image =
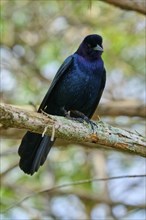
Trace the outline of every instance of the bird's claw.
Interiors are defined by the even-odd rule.
[[[95,131],[95,127],[98,128],[97,124],[91,120],[89,120],[90,125],[92,130],[92,133],[95,134],[96,132]]]
[[[72,118],[72,119],[77,121],[81,123],[84,123],[85,122],[90,125],[92,132],[93,134],[97,133],[95,131],[95,127],[98,127],[96,123],[91,120],[86,116],[83,118]]]
[[[65,117],[72,120],[77,121],[81,123],[84,123],[85,122],[90,125],[93,133],[95,133],[95,127],[97,127],[96,123],[92,121],[85,115],[81,112],[75,110],[71,110],[69,111],[65,111]],[[76,116],[78,117],[74,117],[70,115],[72,114],[75,115]]]

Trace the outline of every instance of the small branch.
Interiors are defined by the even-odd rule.
[[[90,193],[86,191],[79,189],[81,190],[70,190],[66,189],[68,190],[58,190],[50,192],[49,191],[49,196],[53,196],[66,195],[73,194],[80,198],[81,200],[86,201],[91,203],[91,202],[96,204],[100,204],[103,203],[108,205],[112,207],[114,206],[121,205],[126,206],[126,208],[130,210],[131,209],[139,208],[141,209],[145,209],[145,204],[130,204],[126,203],[126,200],[125,203],[122,201],[112,201],[108,199],[103,198],[105,197],[100,197],[94,194],[88,194]],[[46,192],[45,190],[45,192],[44,195]]]
[[[145,15],[146,13],[146,4],[145,0],[120,0],[122,1],[118,0],[101,0],[99,1],[103,1],[113,5],[121,8],[127,10],[136,11],[140,13]]]
[[[142,174],[138,175],[133,175],[117,176],[105,178],[98,178],[82,180],[77,181],[69,183],[67,183],[53,187],[49,189],[44,190],[36,192],[33,193],[25,197],[11,206],[7,209],[3,211],[4,213],[8,211],[16,206],[20,205],[23,202],[30,198],[41,194],[45,194],[46,196],[46,193],[50,194],[59,190],[60,189],[72,186],[78,185],[85,184],[93,182],[106,181],[112,181],[118,179],[136,178],[141,178],[146,177],[146,174]]]
[[[18,166],[18,163],[14,163],[16,164],[13,164],[6,170],[0,174],[0,178],[2,178],[6,175],[12,170]]]
[[[14,107],[7,104],[0,104],[1,117],[1,121],[2,127],[7,128],[14,128],[25,129],[34,132],[43,134],[45,128],[47,127],[45,134],[51,136],[52,134],[52,126],[54,126],[55,132],[55,138],[63,139],[74,142],[82,143],[86,142],[91,143],[95,143],[98,149],[98,144],[117,150],[125,152],[133,153],[141,156],[146,157],[146,139],[142,136],[140,134],[124,130],[119,128],[113,127],[101,121],[97,122],[97,126],[95,126],[95,132],[93,135],[90,125],[86,123],[81,123],[58,116],[48,115],[50,117],[47,117],[42,114],[34,112],[31,112]]]

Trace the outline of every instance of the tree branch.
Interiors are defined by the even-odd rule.
[[[146,1],[144,0],[120,0],[122,1],[118,0],[101,0],[99,1],[104,1],[115,6],[119,7],[123,9],[128,10],[136,11],[142,14],[146,14]]]
[[[98,107],[94,115],[95,115],[96,118],[96,113],[98,116],[98,114],[102,116],[123,116],[136,117],[140,117],[145,118],[146,116],[146,105],[142,104],[144,103],[139,102],[136,100],[124,100],[122,101],[111,101],[103,104],[101,103]]]
[[[52,188],[47,189],[36,192],[34,192],[28,195],[14,204],[9,207],[2,212],[4,213],[8,211],[16,206],[20,205],[22,203],[32,197],[43,194],[46,195],[51,195],[51,194],[56,192],[58,196],[58,190],[68,187],[84,184],[87,184],[93,182],[107,181],[111,181],[119,179],[141,178],[145,178],[146,176],[146,174],[141,174],[137,175],[131,175],[117,176],[102,178],[94,178],[82,180],[75,181],[70,183],[66,183],[52,187]],[[119,205],[122,203],[120,202],[112,202],[111,205]],[[109,203],[109,201],[102,198],[104,203]],[[85,198],[85,195],[80,194],[79,198],[80,197]],[[99,203],[100,201],[95,198],[94,199],[98,200],[95,202]],[[132,206],[127,204],[126,204],[126,206]],[[143,206],[142,204],[140,208],[143,208]],[[68,193],[69,193],[69,191],[65,192]],[[135,208],[137,207],[133,207],[131,208]],[[90,199],[88,198],[86,198],[86,199]],[[62,193],[63,195],[63,190]],[[79,192],[81,193],[81,191]],[[93,201],[93,198],[92,199]]]
[[[81,200],[92,203],[99,204],[103,203],[108,205],[111,206],[116,206],[121,205],[126,206],[126,207],[128,210],[137,208],[144,209],[145,209],[145,204],[129,204],[125,201],[126,202],[120,201],[112,201],[103,197],[104,196],[100,197],[98,194],[98,196],[94,194],[89,194],[89,191],[87,194],[87,191],[83,190],[79,189],[81,190],[63,190],[49,191],[48,194],[49,198],[51,196],[57,195],[55,196],[64,195],[73,195],[71,194],[75,195],[81,199]],[[43,191],[45,191],[44,195],[46,196],[46,190]]]
[[[137,100],[125,99],[127,100],[117,101],[111,101],[104,103],[100,103],[94,115],[93,116],[93,120],[97,120],[98,116],[111,116],[115,117],[122,116],[134,117],[138,117],[140,118],[136,120],[144,120],[141,118],[145,118],[146,116],[146,105],[145,105]],[[1,137],[4,138],[15,139],[19,139],[24,135],[24,131],[23,130],[18,132],[18,129],[1,129]],[[25,105],[21,106],[21,109],[25,109],[29,111],[34,111],[38,106],[37,107],[33,107],[33,105]],[[133,121],[129,118],[133,123],[135,121]],[[16,135],[17,132],[17,137]],[[19,107],[18,105],[17,107]]]
[[[73,120],[69,120],[63,117],[50,115],[46,116],[42,114],[34,112],[31,112],[17,108],[7,104],[0,104],[1,117],[1,121],[2,127],[7,128],[11,127],[12,128],[16,128],[25,129],[34,132],[43,134],[45,129],[45,135],[52,135],[52,128],[55,127],[55,137],[63,139],[70,141],[81,143],[87,142],[89,143],[93,143],[106,146],[113,149],[136,154],[141,156],[146,157],[146,139],[138,133],[135,133],[111,126],[101,121],[97,122],[95,128],[95,132],[93,135],[90,125],[86,123],[80,123]],[[95,146],[98,148],[98,145]]]

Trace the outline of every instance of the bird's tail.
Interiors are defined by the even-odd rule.
[[[51,141],[51,137],[47,136],[42,137],[42,135],[40,134],[35,133],[31,132],[28,131],[23,138],[19,148],[18,152],[20,156],[20,160],[19,165],[22,170],[26,173],[32,175],[38,170],[41,165],[43,165],[52,146],[54,142],[55,141]]]

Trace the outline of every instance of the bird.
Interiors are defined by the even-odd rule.
[[[91,123],[91,118],[95,111],[98,105],[105,87],[106,79],[106,72],[102,58],[103,48],[102,41],[103,43],[102,36],[95,34],[90,34],[85,37],[81,43],[76,51],[71,55],[65,59],[65,60],[58,70],[38,110],[39,113],[44,112],[48,114],[60,116],[68,117],[79,120],[84,120]],[[20,157],[19,166],[23,171],[25,173],[29,175],[33,175],[45,162],[49,152],[54,143],[55,139],[51,141],[51,136],[43,135],[27,131],[22,140],[18,150],[18,153]]]

